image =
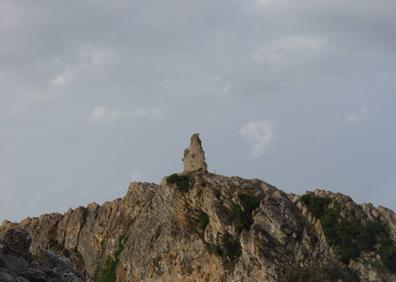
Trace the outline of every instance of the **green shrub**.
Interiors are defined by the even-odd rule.
[[[115,259],[110,256],[109,256],[106,261],[105,265],[102,271],[101,276],[95,281],[102,282],[112,282],[116,281],[116,270],[118,266],[119,261]]]
[[[252,220],[246,212],[244,212],[239,204],[233,204],[229,212],[232,218],[233,223],[235,227],[235,229],[238,233],[242,231],[243,229],[247,229],[251,226]]]
[[[239,258],[241,254],[241,246],[239,240],[232,237],[230,234],[227,233],[219,237],[217,244],[213,244],[207,243],[206,245],[208,249],[209,252],[214,254],[222,258],[223,262],[224,265],[228,267],[232,266]]]
[[[319,218],[324,215],[324,214],[328,209],[328,205],[330,204],[331,200],[328,198],[323,197],[319,197],[312,193],[308,193],[302,196],[301,196],[300,200],[304,205],[308,206],[311,213],[317,218]]]
[[[387,226],[375,221],[370,221],[364,224],[357,222],[350,222],[341,216],[340,211],[340,206],[329,198],[317,196],[313,193],[307,193],[300,198],[301,202],[306,206],[315,217],[319,219],[327,241],[329,245],[333,247],[336,255],[338,259],[346,263],[359,257],[362,251],[374,251],[380,256],[382,265],[390,271],[396,273],[396,245],[391,239],[389,229]]]
[[[245,212],[251,215],[252,212],[259,207],[260,203],[259,199],[257,197],[247,194],[243,193],[239,193],[238,196],[239,202]]]
[[[253,223],[252,214],[253,210],[259,207],[260,201],[254,196],[247,194],[242,193],[238,194],[239,204],[233,204],[230,209],[229,212],[232,218],[235,227],[237,232],[241,232],[244,229],[249,229]]]
[[[380,247],[379,253],[383,266],[389,270],[394,273],[396,273],[396,248],[395,244],[388,244],[390,245],[385,245]]]
[[[231,235],[227,234],[225,234],[222,238],[222,245],[221,245],[223,252],[223,258],[226,264],[230,264],[235,262],[240,257],[241,253],[241,246],[239,240],[234,239]]]
[[[101,282],[115,282],[116,280],[116,272],[119,262],[119,257],[123,249],[125,244],[128,239],[128,235],[124,234],[119,238],[116,249],[113,254],[113,256],[108,256],[108,257],[101,271],[99,271],[96,275],[96,280],[94,281]]]
[[[369,221],[366,225],[362,230],[359,230],[358,239],[359,244],[359,248],[363,250],[369,250],[373,248],[377,242],[377,238],[386,238],[387,236],[387,232],[388,232],[385,227],[381,224],[377,222],[373,221]]]
[[[190,180],[189,176],[181,174],[174,173],[166,178],[166,181],[168,185],[173,185],[181,192],[188,192],[190,188]]]
[[[220,245],[210,243],[206,243],[206,246],[209,252],[209,253],[214,254],[220,257],[224,256],[223,255],[223,252],[220,246]]]
[[[209,217],[205,212],[201,211],[200,212],[198,216],[198,218],[197,227],[199,232],[204,232],[207,225],[208,225],[209,221]]]

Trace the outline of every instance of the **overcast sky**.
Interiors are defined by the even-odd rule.
[[[392,0],[199,0],[134,1],[128,0],[44,0],[40,1],[0,0],[0,219],[18,220],[50,211],[62,211],[95,201],[101,203],[124,195],[131,180],[159,182],[163,176],[182,170],[182,155],[192,133],[199,132],[202,138],[209,169],[220,174],[262,179],[288,192],[301,193],[318,187],[349,194],[358,202],[370,202],[396,209],[396,1]]]

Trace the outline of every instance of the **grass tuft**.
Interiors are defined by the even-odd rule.
[[[166,181],[168,185],[171,185],[176,187],[179,192],[185,193],[189,191],[191,185],[190,181],[190,177],[186,175],[174,173],[166,178]]]

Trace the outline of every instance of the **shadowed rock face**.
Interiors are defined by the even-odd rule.
[[[186,173],[199,170],[203,170],[206,171],[207,169],[207,165],[205,159],[204,152],[202,148],[202,143],[199,137],[199,134],[195,133],[197,134],[193,134],[191,138],[191,142],[189,148],[185,150],[184,155],[183,161],[184,163],[184,172]]]
[[[258,179],[245,179],[208,173],[199,135],[192,135],[190,147],[185,152],[184,165],[186,174],[174,174],[171,181],[165,177],[160,184],[133,182],[124,197],[99,205],[94,203],[68,211],[64,214],[53,213],[34,218],[28,218],[18,223],[5,221],[0,227],[0,238],[4,238],[7,244],[0,242],[0,281],[26,281],[24,280],[9,280],[19,274],[13,264],[23,269],[31,267],[33,257],[43,257],[52,265],[58,265],[54,261],[69,261],[91,281],[116,281],[120,282],[145,281],[307,281],[307,274],[314,281],[374,281],[385,282],[396,281],[396,275],[378,264],[378,258],[375,253],[365,252],[347,263],[340,260],[328,243],[320,221],[312,215],[299,196],[286,193]],[[341,216],[350,222],[366,223],[371,220],[388,226],[392,241],[396,239],[396,215],[390,210],[382,207],[376,208],[369,204],[357,205],[349,196],[316,189],[312,195],[331,199],[333,206],[337,205]],[[54,280],[50,277],[40,281],[80,281],[78,272],[67,263],[75,280]],[[32,254],[26,251],[29,245]],[[183,189],[178,189],[178,185],[183,185]]]
[[[75,269],[70,261],[48,250],[42,250],[33,257],[29,250],[32,239],[28,232],[19,228],[11,228],[4,231],[3,238],[0,242],[0,281],[5,282],[49,281],[53,282],[64,281],[82,282],[86,280],[83,275]]]

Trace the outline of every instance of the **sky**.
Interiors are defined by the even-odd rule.
[[[396,209],[396,16],[396,2],[392,0],[199,0],[136,1],[132,0],[44,0],[38,1],[0,0],[0,219],[18,220],[48,212],[60,212],[93,202],[101,203],[125,195],[130,181],[158,182],[165,176],[182,169],[182,156],[192,133],[199,132],[204,145],[209,171],[220,174],[262,179],[287,192],[299,193],[318,188],[349,194],[357,203],[370,202]]]

